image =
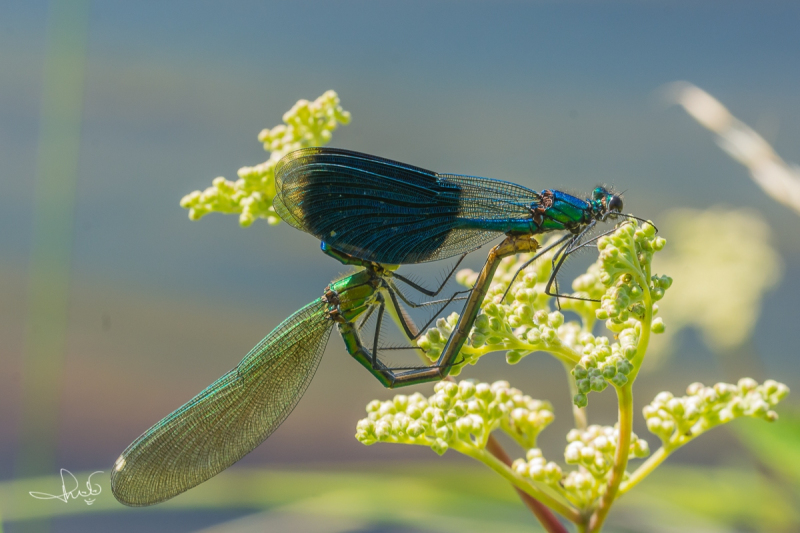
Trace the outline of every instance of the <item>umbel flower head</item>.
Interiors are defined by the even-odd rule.
[[[561,299],[562,310],[574,311],[579,320],[566,321],[563,312],[553,309],[553,299],[544,292],[552,271],[552,255],[544,255],[521,274],[502,298],[515,272],[530,256],[524,255],[508,258],[501,263],[482,305],[483,313],[476,318],[468,341],[462,349],[458,359],[462,361],[450,374],[457,375],[465,364],[475,364],[486,352],[505,351],[508,364],[514,364],[533,352],[547,352],[572,367],[577,389],[574,401],[580,408],[588,403],[588,392],[604,390],[609,384],[622,387],[638,371],[647,342],[651,333],[664,332],[664,323],[654,316],[658,310],[656,303],[673,283],[670,277],[650,274],[653,255],[664,248],[666,241],[657,235],[653,225],[645,223],[641,226],[626,220],[619,224],[615,232],[598,240],[599,259],[572,283],[572,296],[600,301]],[[454,313],[440,320],[417,343],[433,361],[437,359],[458,320],[458,315]],[[604,320],[607,328],[615,334],[616,340],[592,334],[596,319]],[[473,285],[478,273],[464,269],[456,275],[458,282],[468,287]]]
[[[651,274],[652,255],[664,248],[666,241],[657,235],[653,225],[646,223],[640,227],[630,224],[621,225],[616,232],[598,240],[598,279],[607,288],[601,299],[600,308],[595,311],[596,318],[604,320],[607,329],[616,334],[617,342],[612,343],[605,337],[595,337],[589,333],[579,335],[576,343],[582,347],[582,357],[572,371],[578,390],[573,402],[580,407],[586,406],[588,400],[586,396],[591,391],[601,392],[609,384],[619,387],[627,383],[631,375],[637,373],[642,361],[650,333],[662,333],[665,329],[662,319],[653,317],[659,311],[656,302],[662,299],[672,283],[671,277]]]
[[[372,401],[367,407],[368,417],[358,422],[356,437],[362,443],[368,445],[378,442],[388,442],[423,445],[428,446],[441,456],[451,447],[463,452],[469,449],[483,449],[492,431],[500,427],[524,447],[535,447],[537,435],[554,419],[551,405],[525,395],[502,380],[491,384],[463,381],[458,384],[446,380],[435,384],[433,396],[426,398],[420,393],[409,395],[396,395],[391,401]]]
[[[547,402],[531,398],[502,380],[491,384],[462,381],[436,383],[433,396],[426,398],[421,394],[397,395],[391,400],[370,402],[367,407],[367,417],[358,422],[356,438],[365,445],[383,442],[424,445],[441,455],[450,449],[481,459],[490,434],[498,429],[509,435],[527,452],[525,458],[516,460],[510,469],[524,479],[547,485],[578,507],[585,507],[602,495],[611,469],[619,438],[619,429],[609,426],[590,426],[584,430],[572,430],[568,435],[564,457],[567,464],[576,466],[576,470],[564,472],[558,464],[546,460],[536,444],[537,437],[554,419],[552,406]],[[632,457],[646,457],[649,453],[648,443],[633,435],[629,452]]]
[[[773,421],[777,419],[777,413],[771,409],[789,394],[789,387],[773,380],[767,380],[761,385],[751,378],[741,378],[737,384],[719,383],[711,387],[698,382],[688,386],[686,396],[676,397],[668,392],[659,393],[656,397],[643,411],[649,430],[661,439],[666,447],[675,447],[683,444],[714,427],[744,416]]]
[[[615,388],[619,404],[619,422],[614,426],[586,425],[583,411],[575,408],[576,428],[568,433],[563,464],[547,459],[536,443],[537,435],[554,419],[549,403],[531,398],[501,381],[493,384],[439,383],[430,399],[418,394],[369,403],[367,417],[359,422],[356,437],[363,443],[389,442],[426,445],[441,455],[451,448],[485,463],[518,488],[585,529],[597,532],[616,497],[634,487],[682,444],[713,427],[744,415],[772,421],[777,417],[772,408],[788,394],[788,387],[772,380],[759,385],[747,377],[736,385],[718,384],[711,388],[694,383],[682,399],[664,391],[644,411],[648,428],[662,440],[662,447],[630,473],[628,460],[649,457],[650,446],[633,432],[633,383],[641,367],[652,334],[664,332],[664,322],[656,316],[659,302],[673,283],[670,277],[653,273],[652,259],[666,244],[651,225],[622,222],[613,233],[598,239],[599,259],[572,283],[573,295],[598,301],[561,299],[561,308],[578,316],[568,321],[544,290],[551,273],[552,257],[544,257],[530,266],[508,287],[516,269],[531,256],[519,256],[502,261],[458,359],[464,361],[450,374],[458,374],[465,363],[475,364],[481,356],[494,351],[506,351],[506,360],[512,365],[533,352],[547,352],[563,362],[573,380],[574,403],[578,408],[587,405],[589,393]],[[491,432],[499,429],[510,435],[524,451],[524,456],[506,467],[485,450]],[[457,313],[441,319],[418,342],[428,356],[436,360],[459,319]],[[478,274],[461,270],[456,280],[470,288]],[[601,319],[614,337],[593,334],[593,325]]]
[[[564,346],[564,339],[570,339],[582,326],[577,322],[565,323],[563,313],[551,308],[551,298],[545,294],[545,287],[552,271],[552,252],[544,255],[522,272],[503,298],[510,283],[518,268],[530,258],[533,254],[522,254],[506,258],[501,261],[482,304],[482,312],[476,319],[469,337],[458,358],[461,362],[451,370],[450,375],[458,375],[465,364],[474,365],[486,352],[505,351],[508,364],[516,364],[524,357],[536,351],[552,349],[557,350]],[[418,340],[418,344],[433,361],[437,359],[460,317],[456,312],[440,320]],[[456,278],[459,284],[472,288],[479,274],[467,268],[457,273]],[[596,304],[588,303],[588,312],[580,317],[585,320],[593,315]],[[575,306],[571,300],[562,300],[562,308],[573,310]],[[591,293],[592,297],[599,298],[600,293]]]
[[[568,499],[579,508],[586,508],[603,494],[613,465],[619,439],[619,431],[618,427],[592,425],[584,430],[574,429],[567,434],[567,445],[564,455],[566,464],[577,466],[575,470],[564,473],[556,463],[546,461],[540,449],[534,448],[527,451],[525,459],[517,459],[511,467],[518,473],[535,481],[546,483],[557,490],[561,490]],[[630,457],[645,458],[650,454],[648,443],[633,434],[629,450]]]
[[[238,213],[241,226],[250,226],[257,218],[264,218],[271,226],[281,222],[271,205],[275,195],[274,171],[278,161],[285,155],[300,148],[325,145],[330,141],[332,133],[341,124],[348,124],[351,118],[350,113],[342,109],[337,92],[329,90],[314,101],[300,100],[282,117],[285,124],[260,131],[258,138],[266,151],[271,152],[268,160],[256,166],[240,168],[238,172],[239,179],[233,182],[221,177],[214,178],[212,186],[202,191],[195,191],[181,198],[181,206],[189,210],[189,219],[196,220],[211,212]]]

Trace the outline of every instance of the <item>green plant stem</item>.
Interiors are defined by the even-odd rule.
[[[579,523],[581,519],[579,512],[569,504],[563,502],[537,487],[512,470],[492,454],[484,450],[470,446],[462,445],[455,445],[454,449],[485,464],[503,477],[517,487],[574,523]]]
[[[600,531],[614,501],[619,494],[629,458],[632,433],[633,417],[633,401],[632,386],[638,374],[648,347],[653,317],[653,303],[649,285],[650,275],[649,266],[644,268],[640,264],[638,269],[632,265],[636,281],[644,291],[643,300],[645,311],[645,315],[640,323],[641,327],[636,353],[631,360],[633,370],[628,376],[628,381],[621,387],[616,387],[619,404],[619,437],[611,476],[598,506],[590,518],[587,531],[591,533],[596,533]],[[630,246],[635,249],[633,241]],[[652,468],[658,465],[654,462]],[[643,477],[648,474],[643,471]]]
[[[614,465],[609,482],[597,508],[590,518],[588,530],[589,533],[596,533],[600,531],[607,515],[616,497],[626,469],[630,450],[633,420],[633,405],[632,380],[617,389],[619,408],[619,434]]]
[[[620,487],[619,494],[623,494],[635,486],[651,473],[674,451],[675,447],[670,447],[662,446],[643,463],[636,470]]]
[[[651,275],[649,265],[641,271],[643,275],[636,274],[636,281],[644,291],[643,296],[643,302],[645,311],[645,315],[641,323],[641,333],[639,337],[636,353],[631,361],[633,370],[628,377],[629,383],[633,383],[637,376],[648,348],[653,318],[653,302],[649,283]]]
[[[544,349],[549,353],[557,357],[562,363],[574,366],[580,362],[581,356],[573,350],[564,346],[557,348],[550,348]]]
[[[507,343],[499,344],[485,345],[479,348],[474,348],[467,346],[462,347],[462,352],[471,357],[476,356],[479,358],[487,354],[499,351],[516,350],[531,353],[539,351],[543,351],[555,357],[565,365],[569,365],[570,369],[580,361],[580,355],[571,349],[565,346],[555,347],[544,347],[540,344],[535,345],[523,342],[515,337],[510,337]]]

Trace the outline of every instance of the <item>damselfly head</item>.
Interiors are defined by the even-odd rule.
[[[595,207],[595,212],[603,219],[608,216],[614,217],[623,210],[623,201],[621,195],[615,194],[604,187],[598,186],[593,190],[592,197],[593,203]]]
[[[610,195],[607,204],[607,208],[611,213],[611,211],[619,213],[623,210],[623,201],[620,195]]]

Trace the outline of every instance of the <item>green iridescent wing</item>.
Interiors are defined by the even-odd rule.
[[[291,413],[311,381],[323,354],[333,323],[325,317],[325,304],[318,299],[298,311],[283,322],[248,353],[238,366],[224,375],[187,403],[156,424],[129,445],[117,461],[111,475],[112,493],[121,503],[131,506],[146,506],[167,500],[205,481],[232,465],[264,441]]]

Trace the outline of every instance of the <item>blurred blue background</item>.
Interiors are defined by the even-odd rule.
[[[626,210],[655,221],[670,207],[752,207],[769,222],[786,271],[780,286],[766,296],[747,365],[757,379],[775,376],[796,389],[800,382],[795,336],[800,285],[800,235],[797,215],[764,195],[741,167],[717,148],[711,136],[679,108],[665,106],[658,89],[674,80],[689,80],[719,98],[734,114],[757,129],[787,161],[800,161],[799,7],[795,3],[455,2],[429,0],[416,2],[312,2],[109,1],[88,3],[82,102],[64,343],[57,389],[54,469],[43,472],[109,470],[117,456],[138,434],[235,365],[250,348],[284,318],[318,295],[328,282],[346,269],[320,254],[316,240],[285,225],[240,228],[235,216],[211,215],[192,223],[178,203],[183,195],[267,158],[255,136],[262,128],[275,126],[295,101],[335,89],[354,121],[334,134],[332,145],[379,155],[439,171],[505,179],[536,189],[555,187],[583,193],[601,182],[625,191]],[[0,362],[0,479],[10,484],[19,472],[22,382],[31,262],[49,2],[35,0],[0,4]],[[367,401],[390,395],[348,358],[340,341],[333,336],[314,383],[288,422],[238,466],[374,471],[404,464],[471,464],[452,453],[439,460],[430,450],[386,445],[365,448],[352,437]],[[195,531],[254,511],[246,507],[221,510],[131,510],[109,504],[104,510],[51,520],[51,531]],[[735,380],[692,332],[686,332],[675,357],[641,379],[637,411],[661,389],[681,392],[691,381]],[[529,356],[513,371],[513,385],[532,395],[554,401],[558,420],[541,438],[557,458],[570,423],[569,398],[558,362]],[[694,465],[738,465],[755,461],[724,427],[679,452],[673,462]],[[489,381],[510,375],[501,353],[461,375]],[[590,407],[593,421],[612,424],[614,399],[609,391]],[[405,531],[409,529],[368,520],[340,531]],[[437,264],[408,270],[424,276],[446,268]],[[10,520],[5,531],[23,530],[24,522]],[[477,269],[484,252],[467,259]],[[637,416],[637,434],[648,433]],[[614,527],[624,528],[622,509]],[[518,506],[508,488],[509,506]]]

